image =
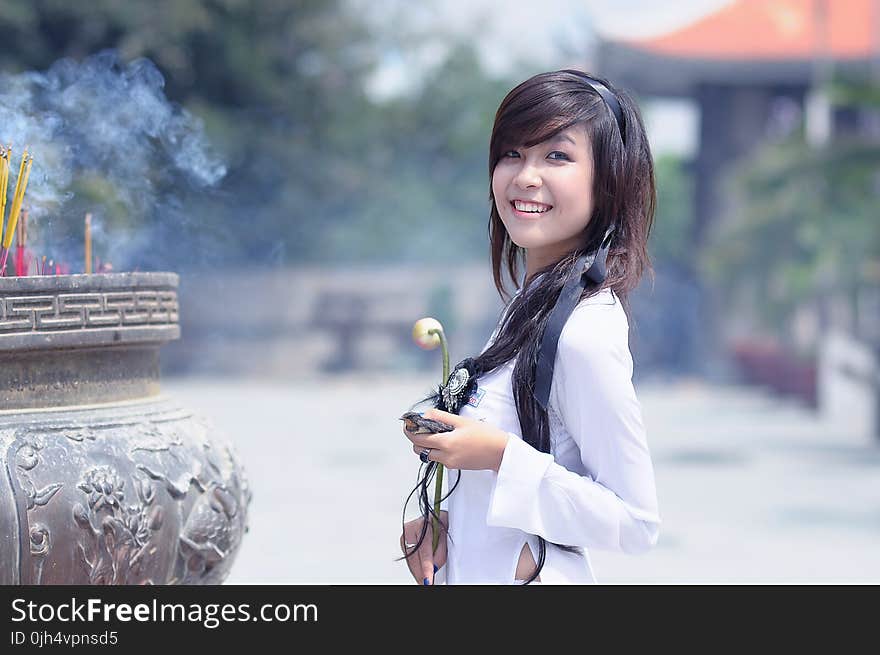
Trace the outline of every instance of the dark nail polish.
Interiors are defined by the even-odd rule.
[[[434,573],[436,573],[438,571],[439,567],[435,564],[433,565]]]
[[[430,585],[430,582],[428,578],[427,577],[423,579],[423,584],[426,585]]]

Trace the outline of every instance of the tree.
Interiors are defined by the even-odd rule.
[[[880,260],[880,233],[877,229],[877,197],[880,168],[880,142],[862,130],[837,136],[826,148],[808,147],[801,132],[782,143],[767,145],[742,164],[732,184],[733,207],[718,230],[702,261],[703,268],[731,302],[746,302],[757,314],[767,329],[785,337],[788,323],[796,309],[806,304],[822,304],[833,294],[852,299],[860,287],[870,283],[865,273]],[[833,89],[838,107],[876,112],[880,105],[877,86],[865,81],[836,80]]]

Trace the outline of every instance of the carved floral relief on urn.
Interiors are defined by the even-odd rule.
[[[246,530],[251,494],[245,474],[231,447],[212,436],[206,422],[160,393],[159,352],[161,345],[180,336],[177,298],[178,276],[172,273],[129,273],[121,274],[41,276],[0,278],[0,465],[4,474],[0,480],[0,584],[218,584],[227,577]]]

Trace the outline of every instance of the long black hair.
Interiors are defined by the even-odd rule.
[[[512,389],[523,440],[541,452],[551,453],[550,431],[547,413],[534,398],[536,364],[539,346],[549,316],[580,255],[597,251],[609,226],[615,226],[607,258],[607,274],[602,284],[587,285],[581,300],[609,287],[618,297],[629,316],[628,293],[636,287],[645,270],[653,273],[646,242],[652,228],[656,198],[652,157],[640,112],[632,97],[603,79],[576,70],[567,69],[537,74],[512,89],[502,101],[496,114],[489,147],[489,198],[491,207],[488,230],[495,287],[506,304],[505,314],[494,341],[478,356],[465,360],[478,377],[516,358],[512,376]],[[536,145],[573,126],[583,126],[591,143],[593,163],[593,211],[577,248],[540,269],[524,282],[522,291],[514,297],[505,291],[502,272],[505,266],[511,280],[516,281],[527,252],[511,240],[498,212],[491,181],[496,165],[507,150]],[[426,537],[428,521],[437,516],[429,496],[437,465],[434,461],[420,467],[418,482],[406,501],[416,492],[424,521],[416,547],[398,560],[411,556]],[[621,125],[589,79],[600,81],[617,98],[623,120]],[[537,567],[525,584],[536,580],[546,561],[546,540],[539,536],[539,552]],[[448,411],[439,390],[420,401]],[[579,547],[551,544],[568,552],[579,552]],[[457,480],[446,496],[454,491]]]

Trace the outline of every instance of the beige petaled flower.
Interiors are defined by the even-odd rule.
[[[416,322],[413,329],[413,339],[420,348],[427,350],[432,350],[440,346],[442,350],[442,370],[441,385],[447,384],[449,373],[449,361],[448,346],[442,325],[438,320],[431,317],[425,317]],[[436,472],[434,502],[434,511],[436,515],[433,519],[433,535],[432,552],[436,552],[439,541],[439,522],[437,518],[440,512],[444,466],[436,461]]]
[[[436,319],[428,317],[417,320],[413,327],[412,336],[415,343],[421,348],[427,350],[432,350],[441,345],[441,339],[439,333],[443,331],[442,324]],[[435,329],[438,332],[430,332]]]

